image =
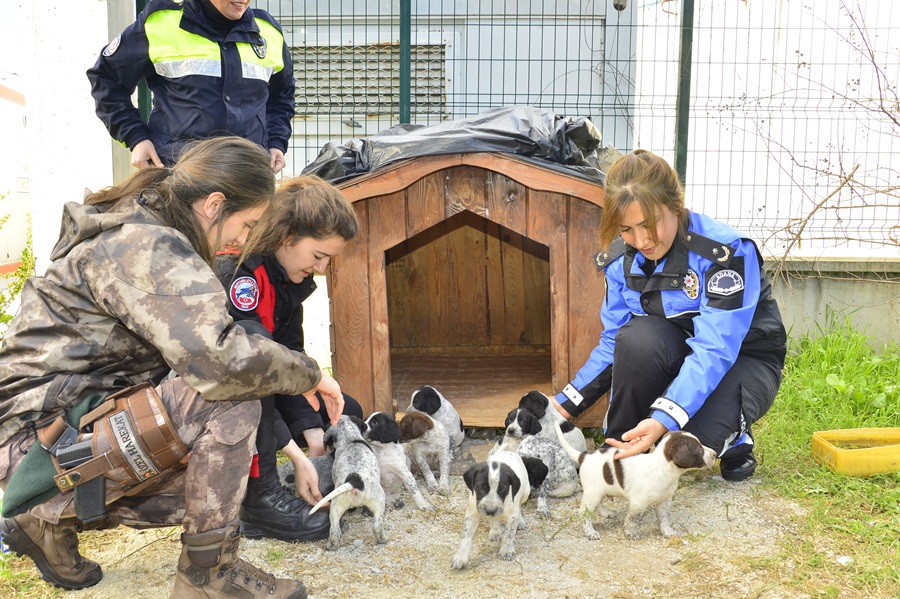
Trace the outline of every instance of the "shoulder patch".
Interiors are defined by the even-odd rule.
[[[734,254],[734,249],[728,244],[722,243],[694,232],[687,232],[686,239],[688,249],[720,266],[728,267]]]
[[[121,34],[120,32],[106,47],[102,52],[102,56],[108,57],[115,53],[119,47],[121,42]]]
[[[231,301],[238,310],[245,311],[249,311],[253,310],[258,306],[259,300],[259,287],[255,279],[251,277],[244,276],[234,280],[230,288],[229,295]]]
[[[743,290],[744,288],[744,281],[740,273],[731,269],[724,269],[716,272],[709,277],[707,281],[707,294],[711,295],[730,296]]]
[[[601,251],[594,255],[594,260],[597,266],[598,271],[602,270],[619,257],[624,254],[627,248],[627,245],[621,237],[617,237],[610,245],[606,251]]]

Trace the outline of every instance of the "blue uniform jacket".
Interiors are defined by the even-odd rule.
[[[290,52],[278,23],[265,11],[249,8],[224,39],[216,31],[196,1],[151,0],[136,21],[105,47],[95,65],[87,71],[98,115],[114,138],[131,149],[140,142],[150,138],[164,164],[172,165],[187,141],[222,135],[236,135],[252,141],[265,148],[287,149],[294,109],[295,83],[292,70]],[[145,78],[153,95],[153,107],[146,125],[130,99],[138,82]]]
[[[699,409],[741,354],[781,365],[785,357],[786,333],[756,246],[753,242],[731,227],[701,214],[689,212],[688,234],[684,240],[677,239],[670,251],[649,278],[640,267],[646,262],[642,254],[619,239],[595,257],[599,269],[605,269],[607,290],[601,313],[603,328],[600,341],[574,379],[555,399],[574,417],[587,409],[612,386],[610,401],[615,401],[615,390],[611,375],[617,331],[630,319],[653,315],[666,318],[690,333],[687,343],[692,350],[663,396],[653,403],[650,415],[671,430],[682,428]]]

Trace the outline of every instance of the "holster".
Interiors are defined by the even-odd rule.
[[[152,385],[144,384],[109,395],[104,402],[81,418],[77,432],[60,417],[50,425],[37,430],[40,442],[51,453],[58,473],[53,479],[61,492],[75,491],[75,505],[78,518],[87,523],[105,517],[105,482],[110,479],[122,487],[124,495],[134,495],[159,480],[159,476],[178,464],[185,463],[189,452],[178,436],[161,399]]]

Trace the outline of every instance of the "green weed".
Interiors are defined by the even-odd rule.
[[[834,429],[900,427],[900,349],[894,344],[875,351],[864,334],[831,314],[827,327],[798,341],[788,357],[780,393],[772,409],[757,426],[756,435],[762,454],[764,479],[783,495],[800,503],[807,513],[799,524],[801,536],[814,539],[815,543],[800,543],[795,539],[785,547],[782,558],[802,565],[799,585],[815,584],[824,596],[830,596],[836,585],[865,595],[900,596],[900,472],[861,478],[840,475],[815,462],[811,452],[811,440],[813,432]]]

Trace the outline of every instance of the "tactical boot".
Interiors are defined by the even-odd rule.
[[[0,521],[0,536],[7,547],[20,556],[26,555],[32,559],[37,567],[43,580],[58,587],[68,590],[77,590],[96,585],[102,578],[102,569],[96,562],[83,558],[78,551],[78,537],[74,528],[63,523],[53,525],[28,513],[24,513],[13,518],[5,518]]]
[[[171,597],[175,599],[223,599],[228,598],[307,599],[306,585],[298,581],[276,578],[238,558],[237,553],[240,537],[236,520],[224,528],[193,535],[182,534],[181,540],[183,545]]]
[[[296,496],[293,491],[282,486],[274,476],[272,481],[255,478],[249,479],[245,498],[240,509],[241,531],[244,537],[255,539],[264,537],[289,542],[324,540],[328,536],[330,527],[329,515],[327,510],[310,515],[311,506],[304,500]]]

